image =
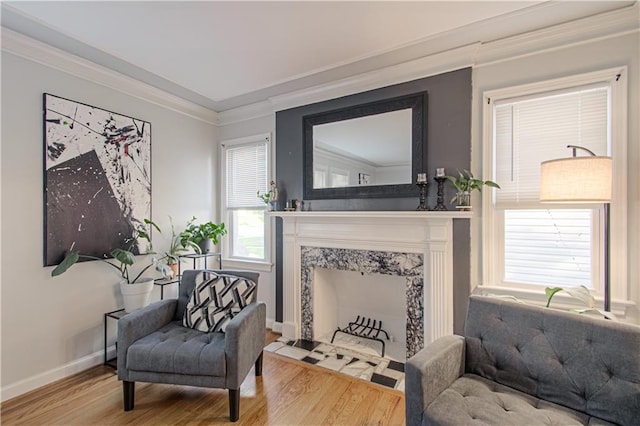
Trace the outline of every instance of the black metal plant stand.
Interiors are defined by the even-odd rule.
[[[427,188],[427,182],[418,182],[417,184],[420,188],[420,203],[416,210],[417,211],[427,211],[429,210],[426,204]]]
[[[356,320],[352,322],[349,322],[348,326],[343,329],[338,328],[333,334],[331,341],[333,344],[336,334],[339,332],[354,336],[376,341],[380,343],[382,347],[381,356],[384,357],[385,351],[385,342],[379,338],[381,331],[385,335],[387,340],[389,340],[389,336],[387,332],[381,328],[382,326],[382,322],[368,318],[357,316]]]
[[[445,177],[435,177],[434,179],[436,180],[437,184],[437,203],[433,210],[436,211],[445,211],[447,210],[444,204],[444,182],[448,179]]]

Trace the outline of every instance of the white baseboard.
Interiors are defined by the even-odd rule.
[[[3,402],[43,386],[83,371],[100,364],[104,363],[104,351],[100,350],[59,367],[53,369],[6,386],[0,389],[0,401]],[[107,352],[109,357],[115,356],[115,346],[111,346]]]
[[[0,391],[0,402],[4,402],[8,400],[38,388],[101,364],[104,362],[104,352],[101,350],[92,354],[86,356],[62,366],[39,374],[1,388]],[[277,333],[282,333],[282,323],[276,321],[272,318],[267,318],[266,327]],[[114,344],[107,349],[107,355],[109,359],[115,357],[117,351]]]
[[[8,400],[38,388],[101,364],[104,362],[104,352],[101,350],[59,367],[36,375],[12,384],[5,386],[0,389],[0,402],[4,402]],[[272,318],[267,318],[266,326],[277,333],[282,333],[282,323],[276,321]],[[114,344],[107,349],[107,355],[109,359],[115,357],[117,351]]]

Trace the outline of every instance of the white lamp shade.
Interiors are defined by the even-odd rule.
[[[605,203],[611,201],[612,176],[612,157],[589,156],[591,157],[575,157],[546,161],[541,164],[540,191],[540,201],[554,203]]]

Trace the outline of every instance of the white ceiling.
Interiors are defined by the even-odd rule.
[[[263,100],[269,97],[407,61],[440,51],[480,41],[484,42],[626,6],[633,2],[594,1],[582,2],[502,1],[409,1],[299,2],[143,1],[136,2],[120,1],[10,1],[2,3],[2,25],[83,57],[216,111],[220,111]]]

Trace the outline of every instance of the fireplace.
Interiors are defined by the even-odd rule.
[[[323,268],[398,276],[405,280],[406,358],[412,356],[426,344],[439,337],[453,333],[453,300],[452,277],[453,260],[452,223],[454,218],[467,219],[472,216],[470,212],[274,212],[270,214],[283,218],[283,312],[282,333],[285,338],[314,340],[313,326],[314,320],[313,297],[314,269]]]

